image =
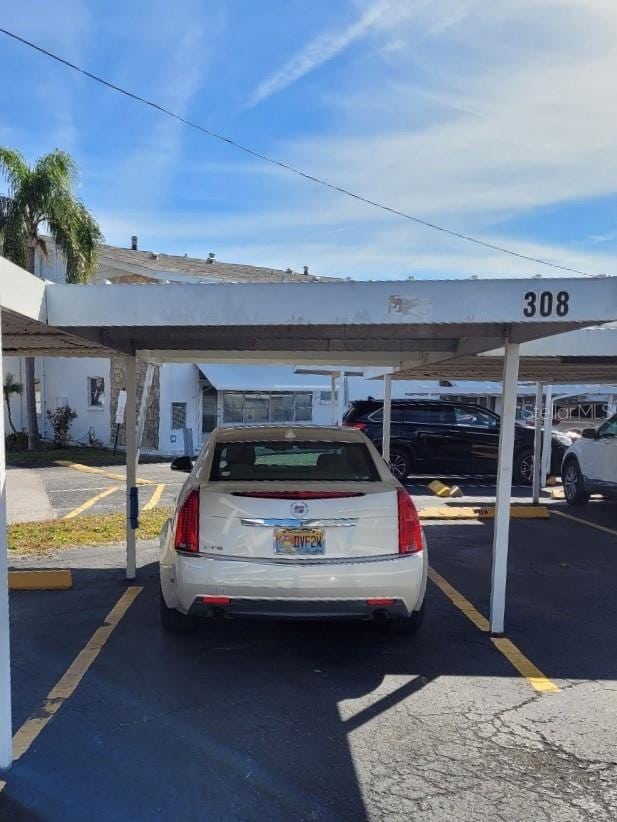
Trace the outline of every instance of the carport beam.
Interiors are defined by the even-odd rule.
[[[503,377],[503,402],[499,442],[496,501],[494,525],[492,574],[490,608],[490,630],[493,635],[503,634],[504,624],[510,513],[517,392],[519,364],[519,344],[507,341],[505,345]]]
[[[0,769],[8,769],[12,763],[12,729],[11,704],[10,649],[9,607],[8,590],[8,573],[6,499],[5,491],[6,473],[4,429],[4,403],[0,403],[0,431],[2,435],[0,439]],[[2,350],[2,333],[0,327],[0,353]]]
[[[391,374],[384,374],[384,397],[383,416],[382,439],[382,455],[385,462],[389,465],[390,457],[391,421],[391,385],[392,381]]]
[[[542,382],[536,382],[536,392],[534,414],[535,421],[534,438],[533,469],[533,481],[532,500],[534,504],[539,504],[541,469],[541,453],[543,409],[543,393],[544,387]]]
[[[136,362],[135,356],[127,356],[126,361],[126,385],[127,397],[125,413],[126,417],[126,532],[126,580],[134,580],[136,576],[136,525],[133,515],[134,499],[137,491],[136,480],[137,438],[137,395]]]

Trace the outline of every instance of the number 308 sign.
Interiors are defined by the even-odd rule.
[[[558,292],[554,292],[546,290],[541,292],[529,291],[524,294],[523,301],[523,315],[527,318],[532,318],[538,316],[545,318],[557,316],[558,317],[566,317],[569,311],[569,304],[570,296],[568,292],[564,290]]]

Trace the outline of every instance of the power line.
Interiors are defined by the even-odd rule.
[[[158,104],[92,73],[28,40],[12,32],[0,27],[0,33],[9,37],[94,81],[184,124],[249,155],[283,169],[300,177],[354,199],[358,201],[426,227],[497,252],[552,268],[589,277],[600,276],[535,257],[458,232],[420,218],[368,198],[310,174],[289,164],[269,156],[218,133],[184,117]]]

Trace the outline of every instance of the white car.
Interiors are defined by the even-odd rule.
[[[584,505],[588,500],[591,493],[598,493],[610,497],[617,497],[617,413],[596,429],[588,428],[582,430],[580,439],[576,440],[563,457],[562,477],[566,501],[572,505]]]
[[[179,497],[174,515],[161,532],[160,572],[162,625],[169,630],[186,630],[194,624],[193,617],[258,617],[315,619],[354,618],[387,621],[396,632],[414,633],[423,620],[428,561],[424,534],[414,504],[404,487],[392,476],[377,450],[361,431],[340,428],[271,426],[223,428],[214,430],[192,468],[188,456],[175,459],[171,468],[191,471]]]

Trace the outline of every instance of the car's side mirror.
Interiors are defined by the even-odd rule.
[[[184,472],[191,473],[193,465],[190,457],[185,455],[177,457],[172,461],[170,466],[171,470]]]
[[[590,439],[593,440],[598,438],[597,430],[594,428],[584,428],[581,432],[581,436],[586,439]]]

